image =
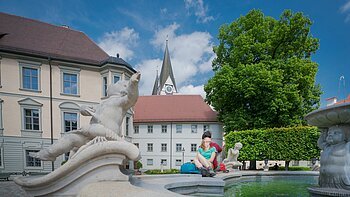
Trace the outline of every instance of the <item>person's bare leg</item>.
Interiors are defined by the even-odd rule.
[[[203,166],[200,162],[198,158],[197,159],[197,155],[194,159],[194,164],[195,164],[197,168],[202,168]]]
[[[201,155],[202,154],[197,153],[197,157],[199,161],[203,166],[207,168],[212,167],[211,163]]]

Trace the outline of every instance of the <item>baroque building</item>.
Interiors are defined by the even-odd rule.
[[[19,172],[50,172],[53,168],[57,168],[65,160],[67,155],[57,159],[54,163],[39,160],[29,156],[29,152],[35,152],[50,145],[68,131],[76,129],[89,123],[90,118],[79,114],[79,105],[93,105],[99,103],[106,98],[106,90],[109,85],[123,79],[128,79],[135,71],[132,66],[119,57],[111,57],[87,36],[82,32],[74,30],[64,26],[57,26],[34,20],[4,13],[0,13],[0,149],[0,172],[14,173]],[[124,121],[122,128],[128,133],[132,126],[132,114],[130,110]]]

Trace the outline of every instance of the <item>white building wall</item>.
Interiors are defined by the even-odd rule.
[[[212,140],[219,144],[222,147],[223,132],[221,124],[213,122],[211,123],[202,123],[204,122],[194,123],[185,122],[179,123],[175,122],[171,123],[167,122],[168,123],[144,123],[140,124],[135,122],[134,125],[139,127],[139,133],[129,133],[133,143],[138,143],[142,158],[141,157],[141,161],[143,165],[143,169],[160,169],[161,159],[166,159],[167,161],[163,169],[179,169],[182,163],[191,161],[195,156],[196,152],[191,151],[191,144],[196,144],[196,147],[200,146],[201,141],[201,137],[203,133],[203,125],[209,125],[209,129],[212,134]],[[182,146],[185,150],[184,152],[180,151],[176,151],[176,144],[182,144]],[[162,153],[161,149],[161,144],[163,143],[167,144],[167,151]],[[182,132],[177,134],[176,130],[176,125],[182,125]],[[197,133],[192,133],[191,129],[191,125],[197,125]],[[153,144],[153,151],[149,153],[147,145],[149,143]],[[167,125],[167,133],[162,133],[162,125]],[[148,125],[153,126],[153,133],[148,133]],[[147,165],[147,159],[153,159],[153,165]],[[176,162],[176,160],[181,160],[181,162]]]

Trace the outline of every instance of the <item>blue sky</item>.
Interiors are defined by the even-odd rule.
[[[177,85],[181,93],[192,93],[204,95],[203,86],[213,74],[211,70],[211,61],[215,56],[211,48],[218,43],[217,36],[219,27],[223,24],[231,22],[252,9],[260,9],[266,15],[278,18],[284,9],[290,9],[295,12],[302,12],[314,22],[311,31],[313,36],[320,39],[320,48],[312,59],[319,64],[319,70],[317,76],[317,81],[321,86],[324,93],[321,98],[321,103],[325,106],[325,99],[334,96],[344,98],[350,91],[350,0],[328,0],[301,1],[245,0],[240,1],[228,0],[210,1],[202,0],[171,0],[107,1],[57,0],[53,1],[41,0],[28,0],[24,1],[12,0],[0,0],[0,11],[46,22],[57,25],[67,25],[71,28],[85,33],[111,55],[121,54],[120,56],[142,72],[141,95],[150,95],[157,68],[160,69],[166,37],[168,35],[170,52]],[[345,79],[345,91],[342,85],[339,91],[339,79],[342,75]]]

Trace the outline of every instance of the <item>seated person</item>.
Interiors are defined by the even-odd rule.
[[[216,154],[216,150],[215,147],[210,147],[211,139],[212,138],[206,137],[202,140],[202,141],[201,145],[197,152],[194,162],[196,166],[200,171],[203,177],[209,177],[215,176],[215,173],[213,171],[213,162],[215,158]]]
[[[210,144],[210,147],[215,147],[215,148],[217,152],[215,155],[215,157],[213,161],[213,168],[214,170],[218,168],[218,164],[217,157],[218,153],[221,153],[222,152],[222,148],[216,143],[212,141]],[[203,140],[206,136],[207,137],[211,138],[212,136],[210,131],[207,131],[203,133],[202,138]]]

